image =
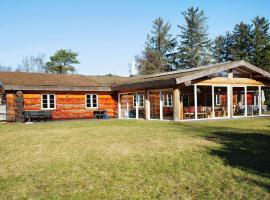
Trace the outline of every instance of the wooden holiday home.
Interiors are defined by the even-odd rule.
[[[77,75],[66,75],[8,72],[0,72],[0,120],[15,121],[23,121],[22,117],[28,112],[35,113],[48,112],[51,120],[66,119],[95,118],[95,113],[106,113],[106,116],[113,118],[117,117],[121,119],[142,119],[173,120],[175,121],[226,118],[265,116],[270,114],[270,73],[263,70],[244,61],[238,61],[234,62],[229,62],[171,72],[150,75],[146,76],[126,77],[91,76]]]

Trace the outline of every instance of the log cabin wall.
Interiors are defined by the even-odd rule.
[[[13,93],[7,93],[6,95],[7,111],[7,121],[11,122],[14,121],[15,121],[15,94]]]
[[[74,119],[93,118],[93,110],[106,110],[108,115],[111,117],[116,117],[117,113],[117,94],[112,93],[108,92],[76,92],[72,93],[40,92],[37,93],[33,92],[24,92],[23,96],[24,100],[24,111],[36,111],[41,110],[41,94],[55,94],[56,100],[56,109],[51,111],[53,120],[68,119]],[[7,107],[8,121],[14,121],[15,115],[14,104],[15,106],[15,96],[11,93],[7,93]],[[98,94],[98,108],[87,108],[85,103],[86,99],[86,94]]]

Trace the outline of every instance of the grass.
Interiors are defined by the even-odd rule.
[[[42,123],[37,123],[32,125],[18,124],[0,124],[0,199],[270,199],[270,118],[265,118],[251,119],[180,123],[152,121],[122,121],[118,120],[98,121],[85,120],[79,121],[65,121]]]

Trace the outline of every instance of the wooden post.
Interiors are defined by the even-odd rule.
[[[214,89],[215,89],[213,85],[212,86],[212,118],[215,118],[215,95],[214,92],[215,94]]]
[[[258,98],[259,112],[260,117],[262,114],[262,93],[261,86],[258,86],[259,94]]]
[[[245,111],[244,114],[246,118],[248,116],[247,107],[247,86],[244,87],[244,91],[245,105]]]
[[[120,94],[118,94],[118,119],[122,118],[121,117],[121,101]]]
[[[229,114],[229,118],[232,118],[233,116],[234,109],[233,108],[234,105],[233,104],[234,95],[233,94],[233,87],[231,86],[228,87],[229,91],[229,112],[230,110]]]
[[[136,103],[135,101],[136,105],[136,119],[140,118],[139,117],[139,107],[138,103],[139,105],[138,98],[138,93],[134,94],[136,95]]]
[[[162,96],[163,94],[161,89],[160,92],[160,120],[163,120],[163,100]]]
[[[198,111],[197,98],[197,86],[195,83],[194,88],[194,100],[195,114],[195,119],[198,119],[198,114],[197,116]]]
[[[180,119],[180,91],[178,87],[176,88],[174,88],[173,91],[173,107],[174,121],[179,121]]]
[[[145,108],[144,106],[145,110],[145,119],[148,120],[150,119],[150,103],[149,96],[149,92],[150,91],[146,90],[144,96],[145,94]]]

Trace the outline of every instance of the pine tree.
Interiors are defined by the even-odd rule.
[[[58,50],[54,55],[50,57],[50,61],[46,63],[46,68],[45,70],[49,72],[60,74],[71,72],[73,73],[75,70],[75,66],[74,68],[73,64],[77,64],[81,63],[77,60],[78,53],[72,52],[71,50],[67,50],[61,49],[62,50]]]
[[[263,17],[255,17],[253,20],[253,24],[254,28],[252,32],[253,40],[252,64],[256,65],[256,66],[261,68],[270,70],[269,54],[270,44],[269,27],[269,23],[267,19]]]
[[[232,36],[228,31],[225,36],[221,35],[215,38],[213,42],[212,51],[212,55],[214,62],[214,63],[218,63],[230,61],[232,60],[231,47],[232,49]]]
[[[211,40],[208,39],[208,27],[206,23],[207,22],[207,18],[204,13],[204,11],[197,8],[191,7],[186,11],[181,13],[184,17],[186,25],[182,26],[179,26],[181,34],[180,35],[180,44],[178,48],[178,55],[177,55],[179,67],[177,68],[191,68],[203,65],[209,64],[211,60],[210,48],[211,46]]]
[[[248,24],[241,22],[241,23],[236,25],[234,28],[232,36],[233,38],[233,42],[231,50],[233,58],[233,60],[244,60],[248,62],[251,62],[252,58],[252,47],[253,43],[252,38],[252,26]]]
[[[148,74],[160,72],[171,71],[172,69],[172,53],[176,45],[176,39],[170,33],[171,25],[167,22],[165,23],[163,19],[159,17],[153,21],[153,30],[152,30],[150,35],[147,35],[147,40],[145,44],[145,49],[142,53],[142,56],[138,57],[137,56],[138,69],[140,74]]]

